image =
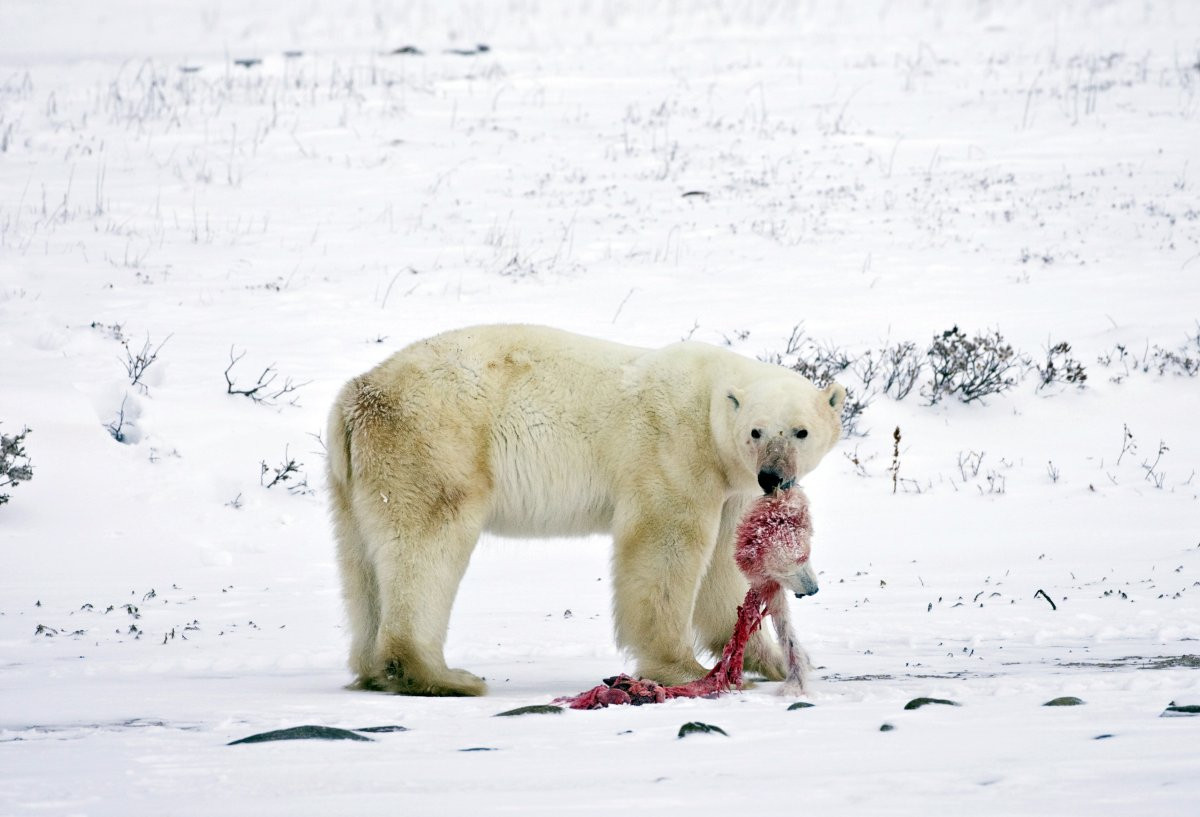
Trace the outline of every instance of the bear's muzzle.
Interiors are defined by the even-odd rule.
[[[761,452],[757,481],[764,494],[769,495],[789,490],[795,483],[796,479],[795,457],[786,440],[780,435],[769,440]]]

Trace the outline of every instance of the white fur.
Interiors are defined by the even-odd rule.
[[[769,468],[794,481],[812,469],[838,440],[843,389],[835,384],[821,391],[795,372],[691,341],[652,351],[533,326],[483,326],[454,331],[413,344],[345,386],[331,411],[328,440],[332,512],[352,636],[350,664],[363,687],[417,694],[480,694],[486,689],[480,678],[445,666],[442,648],[454,595],[481,530],[520,536],[556,536],[610,531],[614,537],[614,609],[617,640],[634,654],[641,675],[666,683],[681,683],[704,675],[693,644],[718,652],[731,633],[738,603],[747,586],[732,560],[732,535],[746,503],[759,494],[758,471]],[[766,638],[756,637],[747,653],[751,667],[776,680],[786,676],[786,661]]]

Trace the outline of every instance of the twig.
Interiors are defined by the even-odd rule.
[[[620,303],[611,321],[612,324],[615,324],[624,307],[637,289],[632,287],[625,297]]]
[[[124,362],[131,385],[141,387],[143,392],[146,393],[146,386],[141,379],[150,367],[157,359],[158,354],[168,341],[173,337],[173,333],[167,336],[157,347],[151,348],[151,343],[148,334],[141,350],[135,354],[130,349],[127,341],[123,343],[127,359]]]
[[[1136,453],[1136,445],[1133,433],[1126,424],[1123,424],[1123,440],[1122,449],[1115,464],[1120,465],[1123,456],[1127,453]]]
[[[126,394],[123,399],[116,418],[105,426],[105,427],[116,441],[123,444],[126,443],[127,437],[125,430],[126,421],[125,414],[126,405],[128,398],[128,394]]]
[[[1034,598],[1037,598],[1039,596],[1043,597],[1049,603],[1053,610],[1057,611],[1057,607],[1055,603],[1043,589],[1040,589],[1035,592]]]
[[[1028,125],[1029,116],[1031,101],[1034,94],[1037,89],[1038,83],[1045,71],[1039,71],[1030,85],[1027,91],[1021,126],[1021,130],[1027,129]]]
[[[227,383],[227,394],[246,396],[257,404],[274,405],[278,398],[296,391],[312,381],[307,381],[298,384],[294,383],[290,377],[286,378],[282,386],[272,390],[272,385],[278,376],[278,371],[274,369],[274,364],[267,366],[258,377],[254,385],[248,388],[240,388],[235,384],[230,375],[232,368],[247,355],[245,350],[240,354],[235,354],[234,347],[231,347],[230,354],[231,362],[224,372],[224,376]],[[296,404],[294,399],[289,401],[292,405]]]
[[[899,426],[894,429],[893,438],[894,442],[893,453],[893,461],[889,470],[892,476],[893,488],[893,494],[897,493],[899,478],[898,476],[900,468],[900,452],[901,432]]]

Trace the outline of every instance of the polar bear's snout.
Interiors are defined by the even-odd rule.
[[[769,495],[779,492],[786,492],[794,486],[796,481],[794,477],[786,478],[776,468],[764,468],[758,473],[757,478],[758,483],[764,494]]]
[[[770,440],[762,451],[757,477],[757,481],[765,496],[779,491],[788,491],[796,482],[795,456],[787,442],[780,436]]]
[[[774,493],[781,486],[784,481],[782,474],[775,468],[764,468],[757,474],[757,481],[765,496]]]

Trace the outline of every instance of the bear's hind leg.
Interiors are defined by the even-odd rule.
[[[482,679],[465,670],[448,668],[443,655],[450,615],[457,591],[482,528],[480,515],[461,507],[450,512],[450,518],[436,523],[423,531],[401,524],[398,533],[380,547],[375,557],[380,603],[380,625],[375,644],[370,687],[399,694],[440,696],[478,696],[486,693],[486,685]],[[398,510],[395,518],[412,517]]]
[[[353,380],[343,391],[331,412],[328,429],[328,444],[327,473],[331,512],[342,591],[351,639],[349,666],[356,675],[360,686],[369,677],[374,663],[374,647],[379,627],[379,603],[378,588],[368,546],[353,499],[356,476],[351,465],[350,435],[351,429],[347,417],[347,401],[352,400],[356,385]]]
[[[374,665],[375,645],[378,636],[380,620],[379,612],[380,602],[374,567],[369,558],[366,543],[347,503],[343,502],[340,492],[335,488],[335,502],[334,525],[341,582],[351,637],[349,666],[356,675],[360,686],[370,677]]]

